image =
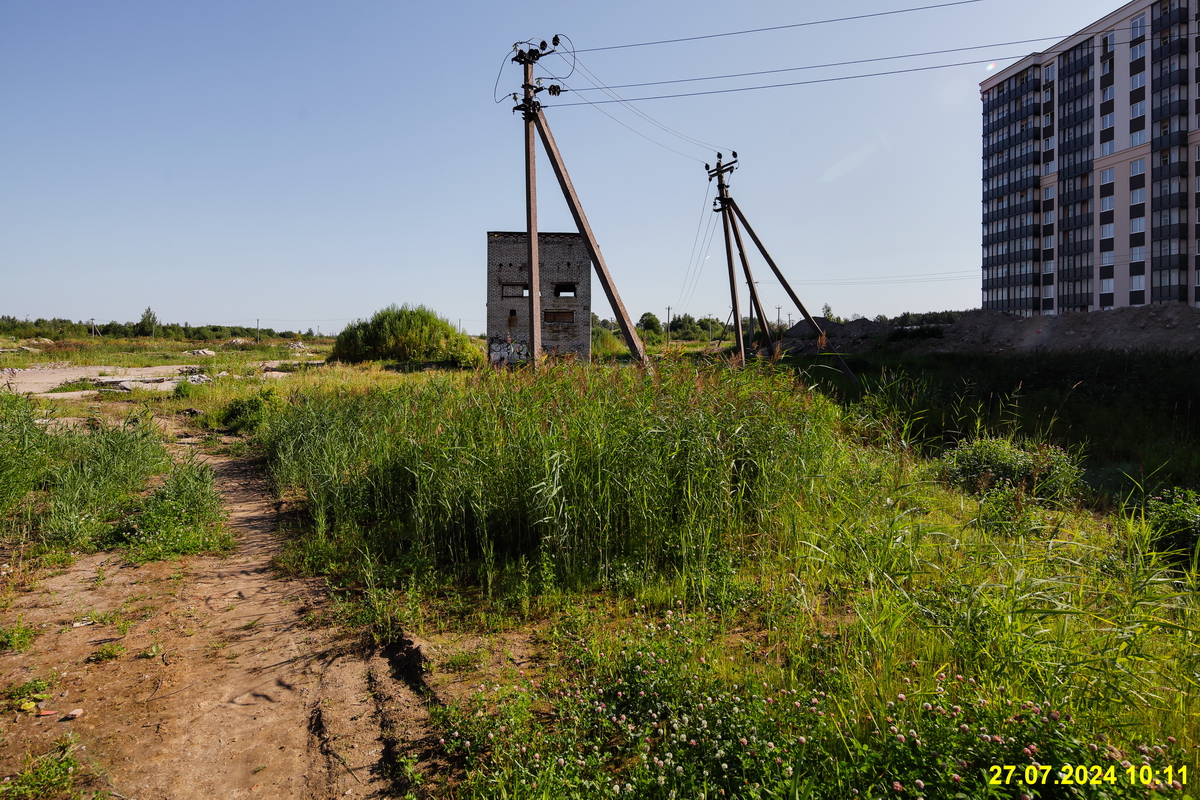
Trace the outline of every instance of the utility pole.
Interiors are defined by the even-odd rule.
[[[722,157],[719,152],[715,169],[705,165],[710,181],[716,176],[718,183],[718,196],[715,202],[717,207],[713,210],[721,213],[723,226],[733,312],[734,332],[734,339],[737,350],[736,360],[739,366],[745,364],[745,347],[738,295],[730,232],[731,217],[727,205],[728,193],[724,175],[732,171],[736,163],[736,152],[734,156],[735,160],[727,165],[722,165]]]
[[[530,243],[529,250],[531,277],[531,355],[535,360],[541,356],[540,289],[538,278],[536,215],[535,154],[532,133],[535,129],[549,158],[560,187],[600,282],[631,352],[635,359],[645,363],[645,349],[618,293],[572,183],[563,160],[535,94],[547,89],[553,97],[563,91],[556,85],[545,87],[534,85],[533,65],[544,55],[555,51],[544,41],[523,51],[518,48],[512,61],[523,66],[523,100],[513,110],[522,112],[526,127],[525,145],[527,225]],[[552,45],[556,47],[559,40],[555,37]]]
[[[261,343],[261,330],[260,319],[256,318],[256,343]]]
[[[777,313],[777,326],[781,324],[781,305],[776,305]]]
[[[91,326],[91,336],[94,338],[96,334],[95,318],[91,318],[90,322]]]
[[[665,328],[666,342],[666,349],[670,350],[669,349],[670,345],[670,330],[671,310],[671,306],[667,306],[667,320]]]

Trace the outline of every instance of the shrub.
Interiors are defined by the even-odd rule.
[[[222,411],[219,416],[219,423],[235,432],[245,431],[253,433],[259,430],[271,413],[286,406],[286,400],[272,387],[267,387],[248,397],[234,399]]]
[[[446,320],[423,306],[411,307],[393,305],[379,311],[369,320],[359,320],[347,326],[337,337],[329,360],[353,363],[371,360],[393,360],[401,362],[436,362],[451,363],[460,367],[474,367],[482,365],[485,359],[483,352]]]
[[[1191,490],[1173,488],[1159,495],[1151,497],[1147,503],[1147,515],[1156,532],[1155,547],[1161,551],[1182,551],[1189,554],[1195,553],[1200,542],[1200,495]]]
[[[223,509],[221,499],[214,487],[212,469],[207,464],[189,462],[176,465],[167,477],[166,481],[148,497],[140,515],[127,519],[123,532],[128,545],[125,559],[134,564],[200,553],[226,551],[234,546],[233,536],[222,531]]]
[[[995,488],[1013,488],[1043,499],[1065,499],[1076,490],[1082,475],[1082,471],[1071,454],[1057,446],[1021,444],[1006,438],[980,438],[958,444],[942,457],[941,470],[943,479],[970,492],[983,493]]]

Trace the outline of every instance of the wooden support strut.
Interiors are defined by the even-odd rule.
[[[583,237],[589,256],[625,339],[633,356],[640,362],[645,362],[646,356],[644,346],[625,308],[609,272],[589,223],[584,212],[542,110],[538,107],[533,113],[533,122],[536,126],[578,230]]]
[[[819,342],[825,340],[825,333],[806,309],[760,240],[735,201],[726,195],[728,206],[745,227],[747,232],[767,263],[811,328],[817,336]],[[838,353],[833,353],[844,373],[853,381],[855,385],[861,387],[861,383],[855,374]]]
[[[529,361],[536,366],[542,358],[542,343],[539,247],[537,217],[535,116],[533,110],[536,106],[533,70],[535,61],[527,59],[524,63],[524,127],[527,229],[528,236],[529,292]]]
[[[759,324],[762,328],[770,351],[774,353],[775,347],[774,338],[770,330],[769,323],[765,315],[755,284],[750,266],[746,257],[737,221],[731,217],[730,222],[738,253],[746,278],[750,293],[751,299]]]

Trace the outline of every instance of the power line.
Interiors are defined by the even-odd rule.
[[[606,104],[614,102],[629,103],[643,101],[730,93],[826,83],[925,71],[988,63],[1004,60],[1024,58],[1027,54],[1022,55],[1004,56],[980,60],[863,74],[757,86],[712,90],[696,92],[633,98],[618,100],[585,101],[580,103],[566,103],[543,107],[548,108]]]
[[[1064,37],[1054,36],[976,46],[898,55],[865,59],[804,66],[711,76],[618,85],[607,87],[611,89],[622,89],[744,77],[800,71],[894,60],[976,50],[988,48],[1054,40]],[[595,90],[584,88],[571,90],[577,92]]]
[[[957,0],[953,2],[845,17],[820,20],[777,26],[663,40],[582,49],[575,52],[592,52],[685,42],[797,28],[842,22],[914,12],[982,2],[984,0]]]

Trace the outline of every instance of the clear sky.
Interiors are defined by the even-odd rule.
[[[390,303],[426,304],[474,334],[485,330],[485,232],[524,229],[522,123],[494,94],[519,90],[520,68],[507,62],[514,42],[566,33],[578,49],[714,34],[916,7],[946,0],[867,0],[853,5],[759,0],[741,2],[628,0],[547,4],[379,1],[31,2],[0,0],[0,315],[132,321],[149,305],[163,321],[334,329]],[[640,102],[635,107],[681,134],[740,153],[731,191],[811,311],[827,303],[841,316],[979,307],[980,111],[978,88],[986,63],[847,81]],[[697,240],[709,223],[710,188],[702,166],[715,152],[655,128],[621,105],[567,106],[599,91],[543,96],[547,115],[625,305],[635,318],[645,311],[729,315],[728,283],[719,233],[707,251]],[[601,82],[615,85],[781,69],[984,45],[980,50],[738,78],[617,90],[628,98],[799,81],[978,60],[1004,64],[1053,43],[996,44],[1071,34],[1121,4],[1080,0],[983,0],[946,8],[681,43],[580,53],[578,58]],[[541,230],[574,230],[546,161],[539,166]],[[765,305],[791,310],[763,262],[754,261]],[[568,63],[551,56],[539,73],[566,75]],[[597,109],[688,157],[648,142]],[[597,314],[611,315],[597,286]],[[566,85],[591,86],[578,70]]]

